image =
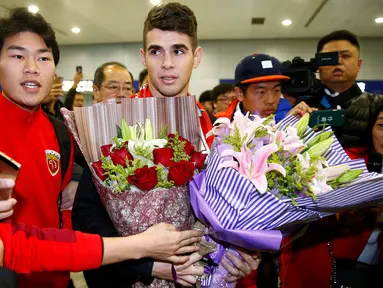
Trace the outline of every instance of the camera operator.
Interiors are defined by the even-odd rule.
[[[352,154],[352,148],[364,146],[368,144],[366,140],[370,136],[365,134],[368,123],[375,111],[376,104],[382,96],[377,94],[363,93],[355,82],[362,65],[362,60],[360,57],[360,45],[357,36],[346,30],[335,31],[321,38],[317,45],[317,52],[339,52],[339,64],[335,66],[327,66],[319,67],[320,84],[321,97],[312,97],[304,101],[311,107],[315,107],[319,109],[345,109],[345,123],[340,127],[333,127],[336,136],[346,151],[350,148]]]

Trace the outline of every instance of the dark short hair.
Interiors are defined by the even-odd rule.
[[[71,111],[73,110],[73,105],[75,98],[76,95],[83,95],[84,97],[84,93],[80,92],[77,92],[76,89],[70,89],[67,94],[65,98],[64,105],[64,107]]]
[[[317,52],[320,52],[327,43],[334,41],[344,40],[349,42],[359,50],[360,50],[360,46],[359,41],[357,36],[351,32],[347,30],[336,30],[338,31],[334,31],[329,34],[322,37],[319,41],[317,45]]]
[[[213,89],[211,93],[211,97],[212,101],[217,102],[217,99],[219,96],[228,92],[234,91],[235,89],[234,85],[227,83],[222,83],[213,88]]]
[[[365,131],[365,139],[368,139],[368,144],[372,149],[373,147],[373,140],[372,131],[375,125],[376,120],[380,113],[381,112],[383,112],[383,96],[379,95],[375,95],[375,100],[371,103],[370,103],[368,107],[369,111],[369,115],[370,115],[367,128]]]
[[[191,38],[192,42],[192,48],[194,52],[198,44],[197,31],[197,20],[195,16],[193,11],[188,7],[179,3],[174,2],[159,5],[152,8],[149,12],[146,20],[144,24],[143,39],[144,49],[146,49],[146,36],[148,32],[154,29],[158,29],[164,31],[173,31],[185,34]]]
[[[142,70],[139,75],[139,82],[140,86],[142,85],[145,78],[148,74],[148,70],[146,68]]]
[[[243,95],[245,96],[248,89],[250,85],[250,83],[247,83],[243,84],[241,83],[235,86],[237,87],[241,90]]]
[[[94,79],[93,84],[97,86],[97,87],[101,87],[102,84],[105,79],[104,69],[108,66],[118,66],[123,68],[127,70],[126,66],[118,62],[113,61],[111,62],[107,62],[103,64],[97,68],[94,75]],[[131,73],[128,71],[130,74],[132,78],[132,82],[133,81],[133,77]]]
[[[209,101],[212,101],[211,94],[212,90],[207,90],[202,93],[201,94],[199,98],[199,102],[202,103]]]
[[[6,38],[7,38],[23,32],[29,32],[34,33],[40,36],[44,41],[47,47],[52,50],[55,65],[59,64],[60,53],[58,44],[55,37],[55,33],[53,29],[49,23],[38,13],[34,14],[30,13],[26,7],[19,8],[15,8],[10,11],[8,18],[0,18],[0,50],[2,50]]]

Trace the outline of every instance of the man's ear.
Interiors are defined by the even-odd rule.
[[[145,52],[143,48],[141,48],[140,51],[140,56],[142,64],[146,67],[147,67],[146,64]]]
[[[202,54],[202,49],[201,47],[197,47],[194,53],[193,66],[194,69],[198,67],[201,61],[203,53]]]
[[[358,72],[360,72],[361,67],[363,63],[362,59],[360,58],[359,57],[358,64],[358,68],[359,68]]]
[[[239,87],[235,87],[235,90],[234,90],[236,94],[238,100],[241,102],[244,100],[244,96],[243,92]]]
[[[96,85],[93,84],[93,92],[94,98],[98,101],[96,102],[100,102],[103,100],[101,99],[100,98],[100,88]]]

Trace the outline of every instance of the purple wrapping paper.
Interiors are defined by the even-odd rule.
[[[209,227],[209,233],[212,237],[231,244],[242,247],[248,250],[279,250],[282,239],[282,232],[275,230],[232,230],[223,228],[214,212],[208,205],[201,194],[203,191],[203,182],[205,178],[205,172],[202,172],[194,177],[189,185],[190,193],[190,199],[194,213],[195,213],[196,217]]]
[[[217,251],[211,253],[206,256],[206,258],[210,258],[214,263],[219,266],[208,266],[204,267],[204,272],[207,276],[202,279],[201,284],[202,287],[218,288],[221,287],[230,288],[234,288],[237,282],[229,283],[225,282],[225,277],[231,276],[225,268],[220,264],[222,260],[226,257],[226,258],[230,264],[230,260],[226,256],[226,253],[229,252],[240,258],[242,258],[239,253],[235,250],[228,248],[216,243],[210,236],[206,235],[204,237],[206,241],[214,243],[218,245]]]

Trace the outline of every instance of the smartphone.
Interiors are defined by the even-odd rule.
[[[82,66],[76,66],[76,72],[78,73],[82,73]]]
[[[339,110],[323,110],[315,111],[311,114],[309,122],[309,126],[312,127],[325,126],[325,125],[334,127],[338,127],[343,126],[345,121],[344,118],[345,110],[341,109],[337,109]]]
[[[0,178],[8,178],[13,180],[16,181],[21,165],[16,161],[8,156],[4,153],[0,151]],[[13,189],[7,189],[3,190],[0,190],[0,200],[6,200],[10,198]]]

